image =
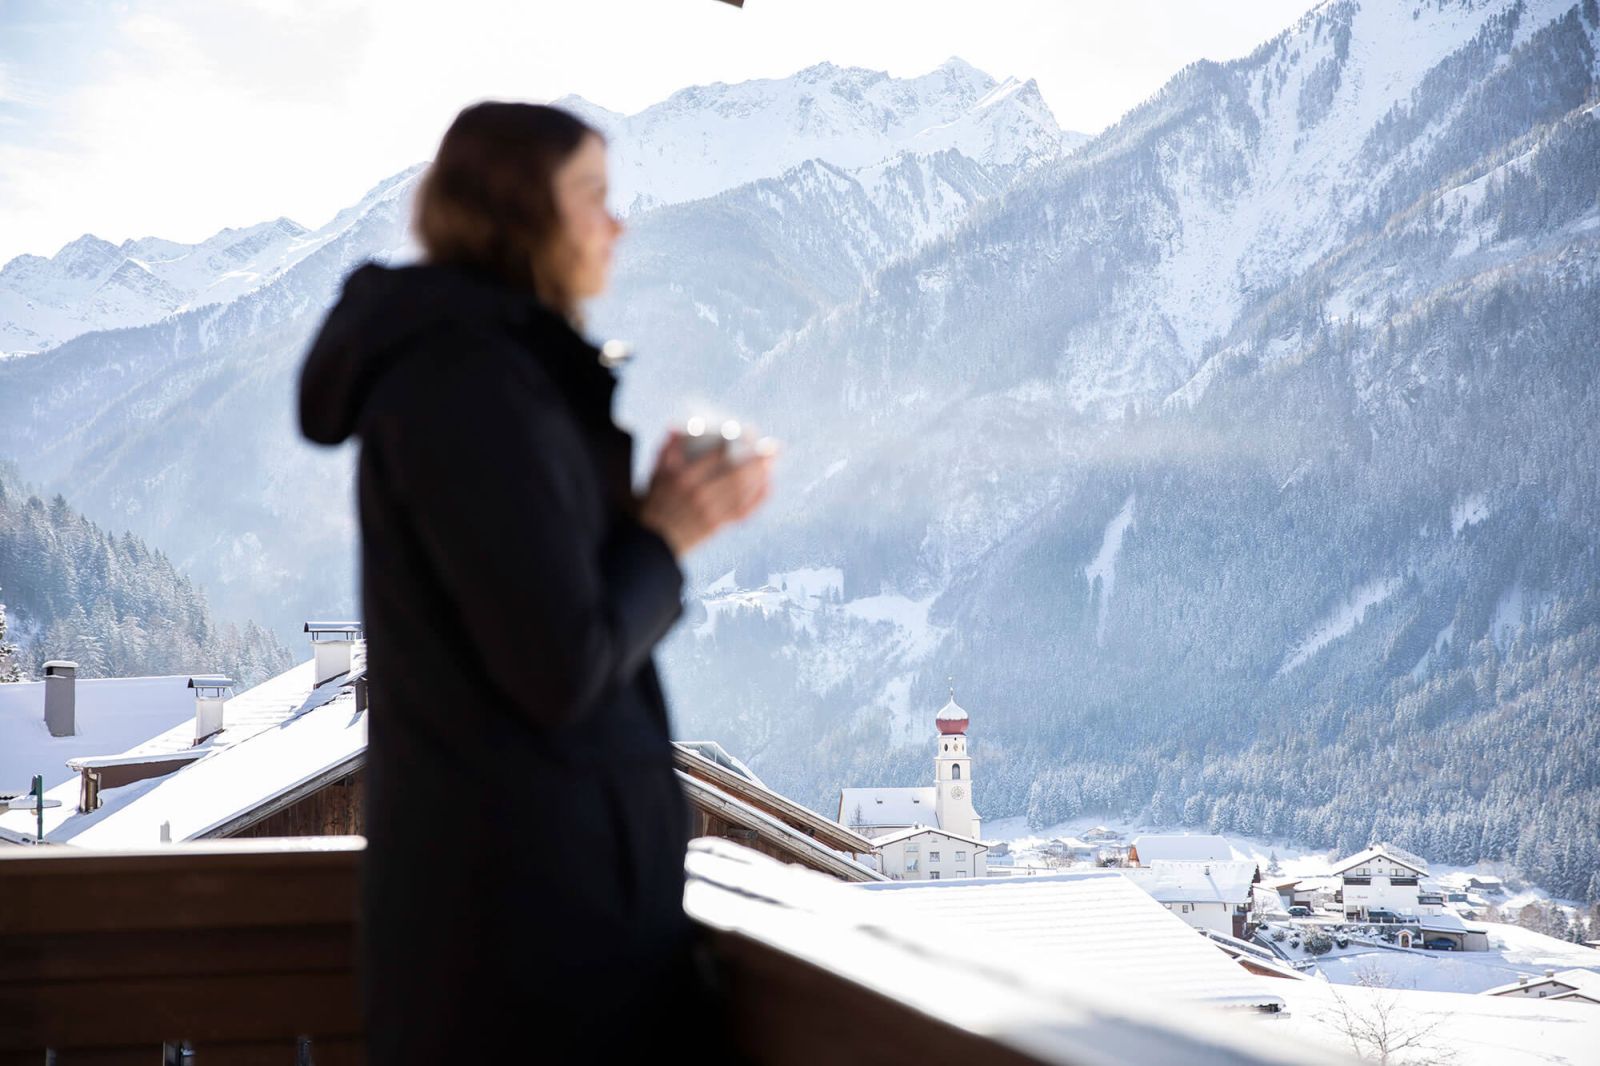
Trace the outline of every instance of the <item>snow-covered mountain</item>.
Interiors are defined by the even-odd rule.
[[[633,115],[616,114],[573,95],[556,101],[606,131],[616,207],[627,212],[704,197],[814,161],[866,174],[865,180],[892,198],[894,175],[908,160],[952,150],[979,165],[996,182],[1058,156],[1087,138],[1059,127],[1033,81],[999,81],[955,57],[925,76],[900,80],[879,72],[820,63],[789,77],[689,88]],[[195,245],[149,237],[113,244],[86,233],[52,257],[21,255],[0,268],[0,357],[42,351],[87,332],[147,324],[188,309],[230,302],[268,283],[342,233],[355,218],[392,196],[409,196],[421,163],[386,180],[326,225],[313,231],[288,218],[223,231]],[[941,232],[969,204],[933,198],[923,205],[923,235]]]
[[[1029,167],[1054,158],[1086,139],[1082,134],[1061,130],[1033,80],[1001,82],[954,56],[932,72],[913,79],[896,79],[880,71],[818,63],[789,77],[687,88],[631,116],[613,112],[571,95],[554,102],[583,116],[607,135],[613,205],[629,215],[646,208],[702,198],[780,172],[807,160],[820,160],[847,171],[868,167],[905,152],[927,156],[952,147],[985,167]]]
[[[1600,861],[1600,788],[1588,750],[1600,737],[1586,713],[1600,680],[1600,576],[1591,546],[1600,500],[1588,457],[1599,453],[1600,126],[1596,4],[1566,0],[1400,3],[1325,3],[1243,60],[1194,64],[1100,138],[1031,173],[946,235],[884,265],[855,297],[818,311],[758,356],[716,402],[787,439],[785,483],[761,521],[706,548],[703,622],[675,634],[666,655],[693,732],[717,731],[768,778],[824,807],[838,783],[918,779],[922,748],[896,746],[953,672],[991,713],[984,804],[1054,822],[1072,810],[1154,804],[1162,816],[1238,832],[1288,830],[1358,848],[1370,835],[1407,838],[1458,861],[1513,852],[1580,894]],[[660,424],[672,382],[640,365],[645,388],[624,395],[636,425]],[[838,572],[827,597],[804,575]]]
[[[43,351],[89,332],[147,324],[193,308],[230,303],[268,283],[341,234],[352,221],[385,200],[409,189],[409,182],[419,168],[413,168],[383,182],[352,207],[318,230],[310,230],[287,218],[222,231],[194,245],[152,237],[128,239],[118,246],[87,233],[66,245],[52,258],[22,254],[0,268],[0,358]]]

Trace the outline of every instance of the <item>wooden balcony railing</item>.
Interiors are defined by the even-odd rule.
[[[106,853],[51,846],[0,848],[0,1064],[97,1064],[176,1062],[199,1064],[339,1064],[363,1062],[355,936],[361,837],[214,840],[134,853]],[[1127,1007],[1008,969],[1003,961],[932,948],[853,921],[840,900],[860,900],[819,873],[781,864],[724,840],[697,840],[690,851],[685,906],[707,931],[731,988],[735,1041],[754,1064],[851,1063],[1184,1063],[1301,1064],[1342,1061],[1310,1049],[1239,1031],[1250,1023],[1218,1013],[1149,1003],[1138,990],[1127,990]],[[687,1041],[697,1020],[684,1019]]]

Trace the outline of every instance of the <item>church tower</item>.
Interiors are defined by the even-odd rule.
[[[973,805],[971,761],[966,748],[967,713],[954,700],[952,686],[949,700],[936,714],[938,748],[935,760],[936,785],[935,808],[939,828],[980,840],[980,818]]]

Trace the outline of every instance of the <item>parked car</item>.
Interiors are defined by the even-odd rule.
[[[1302,918],[1307,918],[1312,916],[1312,912],[1309,907],[1302,905],[1295,905],[1288,908],[1288,913],[1291,917]]]
[[[1427,949],[1445,951],[1457,950],[1457,946],[1455,942],[1447,938],[1441,937],[1436,937],[1424,940],[1421,946]]]
[[[1384,909],[1368,909],[1368,920],[1375,922],[1387,922],[1391,923],[1400,921],[1400,915],[1395,912]]]

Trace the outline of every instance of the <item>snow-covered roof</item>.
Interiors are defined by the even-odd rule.
[[[44,811],[45,841],[100,847],[119,847],[159,843],[161,822],[169,822],[172,841],[199,836],[365,750],[365,714],[355,715],[350,683],[365,669],[365,643],[357,642],[352,650],[352,671],[316,686],[314,658],[298,665],[227,701],[223,711],[224,729],[201,744],[193,745],[193,698],[183,677],[190,718],[119,754],[126,757],[202,752],[202,757],[166,775],[100,791],[100,808],[86,813],[78,812],[79,782],[76,774],[45,793],[62,804]],[[0,812],[0,839],[31,843],[36,837],[37,820],[33,810]]]
[[[201,745],[219,749],[241,742],[298,714],[310,701],[322,698],[339,687],[342,678],[331,679],[322,686],[315,685],[315,658],[305,661],[227,700],[223,708],[223,729]],[[122,754],[141,755],[188,749],[193,744],[193,723],[185,723],[158,735],[152,736]],[[351,677],[363,671],[365,666],[365,642],[357,642],[353,647]]]
[[[931,786],[890,788],[841,788],[838,822],[845,825],[904,827],[919,825],[937,825],[935,788]],[[860,809],[860,820],[855,819],[858,805]]]
[[[1478,933],[1487,933],[1487,927],[1476,923],[1467,922],[1454,912],[1443,912],[1432,915],[1417,915],[1418,926],[1426,931],[1461,933],[1471,932]]]
[[[1229,861],[1235,857],[1230,841],[1216,835],[1164,834],[1149,834],[1139,836],[1132,841],[1132,847],[1137,851],[1140,865],[1149,865],[1153,862],[1163,860],[1192,861],[1206,860]]]
[[[967,720],[969,716],[966,711],[957,704],[952,695],[936,714],[936,720]]]
[[[1586,996],[1600,996],[1600,973],[1587,969],[1575,968],[1559,971],[1551,975],[1529,975],[1526,980],[1520,980],[1486,989],[1482,995],[1502,995],[1549,983],[1561,984]]]
[[[1420,874],[1425,874],[1429,871],[1426,862],[1420,858],[1391,844],[1379,842],[1337,864],[1330,872],[1334,874],[1344,873],[1350,869],[1373,861],[1381,857],[1391,862],[1411,869]]]
[[[875,848],[874,842],[862,834],[820,814],[720,762],[707,758],[703,747],[677,742],[674,749],[674,766],[685,774],[700,779],[736,800],[768,815],[821,844],[842,853],[857,855],[871,855]],[[721,746],[711,742],[720,753]]]
[[[828,873],[844,881],[875,881],[884,879],[882,873],[856,860],[853,856],[834,850],[815,838],[709,782],[678,769],[674,770],[691,803],[714,807],[721,816],[754,831],[792,856],[793,860],[806,867]]]
[[[33,774],[43,775],[46,790],[78,777],[67,765],[67,759],[117,753],[170,729],[185,731],[192,742],[196,707],[195,693],[187,687],[191,674],[147,677],[74,679],[75,731],[73,736],[53,737],[44,723],[44,681],[0,684],[0,794],[20,794],[28,790]]]
[[[1249,862],[1195,862],[1163,861],[1151,866],[1115,868],[1115,872],[1120,873],[1159,902],[1210,902],[1241,904],[1250,902],[1255,865]]]
[[[959,929],[964,943],[985,948],[985,954],[995,958],[1019,956],[1052,968],[1088,976],[1104,986],[1121,988],[1146,1003],[1169,999],[1241,1006],[1272,1007],[1282,1001],[1264,984],[1113,869],[1019,877],[883,882],[851,886],[877,894],[894,906],[902,923],[921,928],[929,938],[933,929]]]
[[[713,740],[673,741],[678,748],[691,752],[734,773],[738,774],[761,788],[767,787],[755,773],[741,760],[731,754],[719,743]]]
[[[977,839],[964,835],[941,829],[936,826],[922,825],[914,826],[871,838],[874,845],[880,846],[905,840],[930,833],[935,833],[947,838],[966,843],[980,850],[987,849],[988,845]]]
[[[277,799],[296,792],[307,783],[352,771],[366,751],[368,713],[356,711],[354,693],[344,690],[325,703],[311,707],[294,718],[166,776],[108,791],[129,794],[120,803],[80,816],[87,825],[63,827],[72,832],[69,842],[83,847],[126,848],[160,842],[163,822],[170,824],[170,840],[198,839]]]

